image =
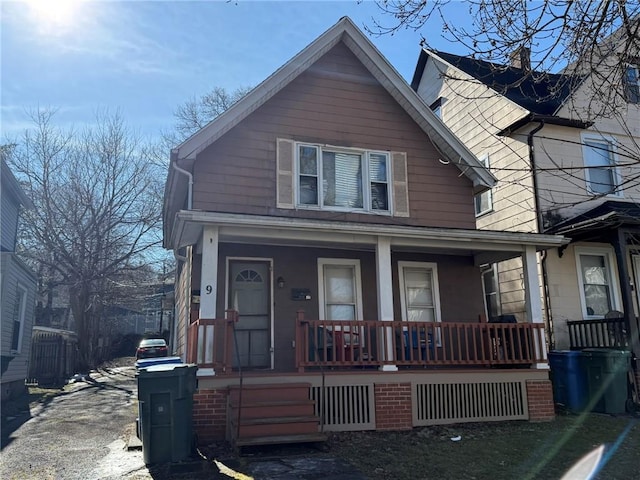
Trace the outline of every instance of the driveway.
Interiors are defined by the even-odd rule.
[[[10,436],[3,439],[3,448],[0,454],[0,479],[107,479],[144,478],[148,472],[144,465],[141,451],[126,451],[125,447],[137,414],[137,400],[135,371],[133,367],[119,367],[81,378],[47,403],[37,407],[13,420],[17,425],[9,425]]]
[[[162,464],[145,468],[141,449],[128,450],[127,445],[135,431],[135,419],[137,415],[137,383],[134,366],[105,369],[79,379],[50,401],[14,418],[9,424],[3,422],[2,447],[0,454],[0,479],[5,480],[31,479],[46,480],[155,480],[238,479],[273,480],[282,479],[365,480],[363,476],[349,464],[337,458],[312,452],[307,449],[284,448],[246,458],[240,463],[224,444],[221,450],[202,448],[211,458],[206,462],[195,458],[174,464]],[[213,462],[219,455],[230,461],[228,465]],[[243,469],[249,476],[233,471],[229,466]]]

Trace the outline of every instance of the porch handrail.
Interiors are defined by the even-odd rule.
[[[229,326],[237,320],[237,310],[227,310],[223,319],[205,319],[199,318],[190,324],[188,331],[187,362],[197,364],[200,369],[211,368],[219,375],[231,373],[232,368],[233,338],[233,329]]]
[[[525,323],[508,324],[492,323],[383,321],[376,320],[338,321],[305,319],[299,314],[296,324],[296,343],[297,347],[296,366],[300,372],[309,367],[372,367],[385,365],[414,366],[523,366],[547,362],[543,324]]]
[[[570,349],[575,350],[579,350],[587,348],[615,348],[627,350],[631,348],[630,330],[628,324],[627,319],[623,317],[607,318],[580,320],[567,320],[570,345]]]

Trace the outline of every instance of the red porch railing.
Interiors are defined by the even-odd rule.
[[[441,323],[393,321],[346,321],[306,320],[300,312],[296,324],[296,339],[297,351],[296,366],[300,372],[309,367],[360,367],[389,365],[406,366],[526,366],[536,363],[547,363],[547,358],[543,324],[519,323],[514,324],[445,322]]]
[[[233,331],[232,324],[237,321],[238,313],[234,310],[227,310],[225,319],[198,319],[190,324],[188,332],[187,357],[187,362],[197,364],[199,368],[212,368],[218,374],[231,373],[233,346]]]
[[[392,365],[407,367],[424,367],[493,366],[518,367],[547,362],[543,324],[518,323],[514,324],[445,322],[441,323],[369,320],[355,321],[306,320],[300,311],[296,320],[296,346],[295,369],[302,372],[309,368],[362,368]],[[203,368],[212,368],[217,375],[231,374],[233,362],[233,324],[237,319],[237,312],[229,310],[225,319],[198,319],[189,326],[187,360]]]

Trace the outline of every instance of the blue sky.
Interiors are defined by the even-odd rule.
[[[62,126],[79,126],[93,121],[97,109],[119,110],[129,126],[150,139],[173,125],[172,112],[183,102],[219,86],[232,90],[240,86],[255,86],[346,14],[360,27],[373,25],[372,17],[383,23],[391,23],[372,1],[283,2],[279,1],[105,1],[39,0],[45,8],[38,8],[38,0],[11,1],[2,0],[1,46],[1,132],[3,141],[20,133],[29,125],[26,110],[41,107],[57,108],[56,122]],[[405,29],[392,36],[369,37],[406,80],[410,81],[418,58],[420,33]],[[467,52],[440,38],[440,27],[434,21],[427,31],[431,45],[439,49],[462,54]],[[466,8],[460,3],[453,3],[450,14],[464,19]],[[46,7],[53,4],[59,5],[57,11]]]

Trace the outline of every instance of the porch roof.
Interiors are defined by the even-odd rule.
[[[554,235],[470,229],[462,229],[371,224],[337,221],[323,221],[307,219],[183,210],[177,214],[170,246],[176,249],[189,245],[197,245],[201,240],[204,226],[215,226],[219,228],[219,237],[221,242],[250,243],[307,246],[327,246],[343,248],[374,250],[379,237],[388,237],[394,251],[406,250],[435,251],[442,253],[473,256],[477,265],[499,261],[520,256],[526,247],[534,246],[538,250],[558,247],[568,243],[569,239],[559,235]]]
[[[605,230],[607,233],[616,228],[638,228],[640,225],[640,206],[632,202],[610,200],[602,203],[576,216],[569,218],[558,223],[549,229],[549,233],[556,233],[569,236],[573,238],[581,235],[599,230]]]

